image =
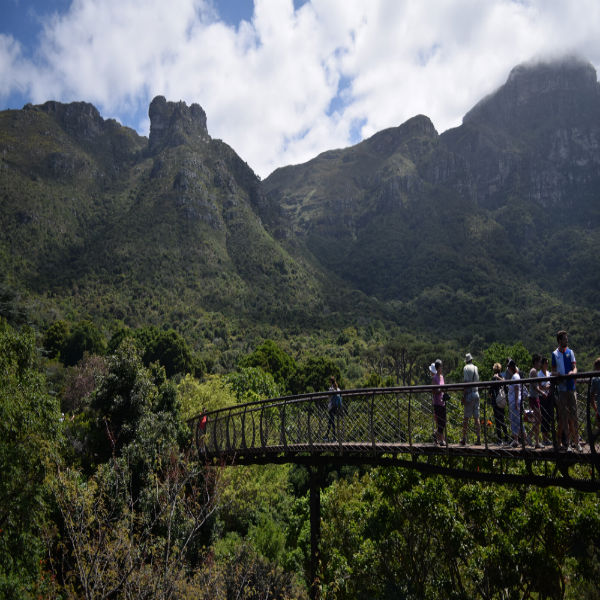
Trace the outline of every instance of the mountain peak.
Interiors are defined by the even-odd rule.
[[[210,140],[207,129],[206,113],[199,104],[194,103],[189,106],[183,101],[175,102],[167,101],[164,96],[156,96],[152,101],[149,107],[150,128],[149,145],[150,152],[154,153],[166,147],[174,147],[186,143],[197,141],[205,142]]]
[[[544,118],[551,115],[571,117],[579,102],[597,102],[600,97],[600,90],[595,69],[589,62],[574,56],[569,56],[558,60],[548,61],[533,61],[516,66],[511,71],[505,84],[497,90],[483,99],[464,116],[463,123],[475,121],[499,125],[509,125],[527,119]]]
[[[79,140],[92,141],[103,133],[106,121],[101,117],[99,112],[94,105],[86,102],[72,102],[67,104],[55,101],[48,101],[41,105],[35,105],[28,104],[24,106],[24,110],[29,111],[29,110],[45,112],[53,117],[65,131]]]

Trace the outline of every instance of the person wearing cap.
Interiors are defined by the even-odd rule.
[[[566,447],[560,448],[567,451],[575,446],[580,453],[583,449],[579,439],[577,429],[578,423],[575,384],[575,380],[571,378],[558,383],[558,399],[557,406],[558,418],[557,437],[559,446],[563,443],[563,433],[566,438]],[[552,375],[573,375],[577,373],[575,354],[568,346],[568,333],[562,330],[557,333],[558,348],[552,352]],[[569,446],[569,436],[571,444]]]
[[[480,445],[480,399],[477,387],[469,387],[464,390],[463,395],[463,403],[464,409],[461,445],[465,445],[469,418],[474,417],[476,436],[476,444]],[[479,381],[478,369],[473,363],[472,355],[468,352],[465,356],[465,366],[463,370],[463,378],[464,382],[474,382]]]
[[[443,389],[440,387],[433,391],[433,403],[434,417],[436,425],[436,430],[434,433],[434,439],[435,443],[445,447],[446,443],[444,432],[446,425],[446,404],[444,398]],[[438,359],[430,365],[429,369],[432,375],[432,383],[435,385],[443,386],[445,382],[442,372],[442,361]]]

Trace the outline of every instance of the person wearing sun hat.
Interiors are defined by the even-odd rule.
[[[469,419],[473,417],[475,425],[476,438],[476,444],[480,445],[480,399],[477,387],[468,387],[463,392],[463,403],[464,409],[461,445],[465,445]],[[465,356],[465,366],[463,370],[463,382],[474,382],[479,381],[478,367],[473,364],[472,354],[468,353]]]

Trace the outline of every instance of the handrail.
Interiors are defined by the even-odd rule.
[[[425,472],[445,472],[452,476],[483,480],[532,482],[536,485],[559,485],[600,492],[600,431],[596,430],[595,416],[590,409],[592,377],[600,377],[600,370],[573,375],[457,383],[441,385],[397,386],[382,388],[361,388],[342,391],[343,409],[332,416],[328,410],[329,391],[302,394],[233,405],[202,413],[188,420],[199,452],[208,461],[237,464],[295,462],[299,464],[335,463],[340,464],[390,464],[390,461]],[[546,415],[548,445],[539,449],[524,436],[535,432],[529,421],[534,413],[522,400],[519,413],[519,444],[512,446],[498,442],[501,433],[495,409],[492,423],[492,410],[483,405],[479,428],[472,419],[463,420],[464,412],[458,400],[464,390],[479,387],[481,403],[492,400],[491,391],[501,386],[518,385],[522,390],[532,383],[550,382],[550,396],[554,395],[558,385],[569,378],[579,384],[579,398],[576,402],[579,440],[571,439],[578,452],[560,452],[565,440],[558,439],[555,409]],[[450,399],[446,404],[445,446],[437,444],[432,393],[441,389],[450,393]],[[504,459],[525,462],[526,475],[507,474]],[[509,437],[511,423],[507,420],[504,436]],[[577,449],[578,442],[586,442],[586,448]],[[469,441],[461,443],[465,430]],[[500,409],[505,418],[511,410]],[[333,421],[334,425],[332,437],[328,430]],[[587,393],[583,393],[582,384],[587,385]],[[480,435],[480,444],[473,440]],[[462,459],[463,469],[458,468]]]
[[[562,382],[568,379],[589,379],[600,376],[600,371],[592,371],[570,375],[551,375],[546,377],[530,378],[522,378],[518,380],[499,380],[468,382],[444,384],[443,386],[431,384],[408,386],[401,386],[362,388],[357,388],[340,391],[343,398],[351,398],[355,396],[374,395],[384,395],[396,393],[424,393],[442,389],[446,391],[462,391],[473,387],[490,388],[517,384],[523,385],[535,382]],[[188,419],[187,423],[191,423],[201,416],[205,415],[209,416],[240,409],[260,410],[266,404],[276,407],[282,404],[292,404],[305,402],[309,400],[325,399],[331,397],[332,391],[320,391],[316,392],[299,394],[261,400],[224,407],[210,411],[204,411]]]

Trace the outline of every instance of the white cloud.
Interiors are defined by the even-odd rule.
[[[429,115],[439,132],[459,124],[463,115],[482,97],[504,82],[512,66],[536,56],[576,51],[600,66],[600,4],[595,0],[487,0],[369,0],[311,0],[295,11],[291,0],[256,0],[253,19],[233,29],[217,19],[218,3],[201,0],[74,0],[68,13],[48,19],[33,58],[25,58],[17,41],[0,34],[0,97],[21,90],[32,102],[86,100],[94,103],[103,114],[147,132],[146,108],[154,95],[162,94],[171,100],[201,103],[207,114],[209,133],[226,141],[263,177],[278,166],[304,161],[325,150],[351,144],[353,128],[360,122],[365,137],[385,127],[396,126],[418,113]],[[336,100],[336,111],[329,110],[341,83],[344,87],[343,97]]]

